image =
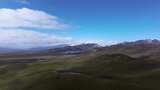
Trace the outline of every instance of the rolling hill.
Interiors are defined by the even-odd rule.
[[[0,63],[4,62],[0,66],[0,90],[159,90],[160,88],[159,84],[160,74],[160,67],[159,54],[160,46],[159,41],[154,40],[150,41],[146,40],[142,40],[140,41],[123,43],[115,45],[103,47],[99,47],[96,45],[90,45],[68,46],[62,48],[52,49],[47,50],[47,53],[42,52],[37,58],[33,57],[34,55],[29,57],[28,59],[27,54],[24,58],[22,55],[20,59],[15,59],[20,57],[16,55],[14,59],[10,59],[0,58]],[[53,57],[47,57],[41,58],[39,57],[44,54],[44,56],[48,54]],[[80,53],[71,53],[68,51],[76,51],[80,51]],[[68,54],[64,54],[65,51]],[[37,55],[39,54],[34,54]]]

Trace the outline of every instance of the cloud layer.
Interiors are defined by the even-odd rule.
[[[52,46],[62,44],[71,44],[72,38],[68,37],[64,37],[58,36],[52,34],[48,34],[34,31],[26,30],[0,30],[0,47],[18,48],[24,49],[27,48],[39,47],[46,46]]]
[[[39,32],[38,29],[50,30],[54,29],[58,30],[60,29],[64,29],[70,27],[70,25],[69,24],[65,24],[59,21],[58,17],[49,14],[43,11],[35,10],[26,8],[16,9],[12,9],[2,8],[4,9],[0,9],[0,47],[17,48],[24,49],[38,47],[51,46],[63,44],[68,44],[72,45],[84,43],[89,43],[96,42],[98,41],[88,40],[73,40],[72,38],[68,37],[64,37],[55,35],[52,33],[47,33]],[[97,42],[100,43],[102,42]],[[23,0],[25,1],[27,0]]]
[[[24,4],[28,4],[29,3],[28,0],[20,0],[18,1]]]
[[[41,29],[64,29],[70,27],[70,25],[68,24],[63,23],[59,21],[58,17],[51,15],[43,11],[35,10],[26,8],[16,9],[11,9],[3,8],[1,9],[0,10],[0,29],[17,29],[24,28]]]
[[[19,2],[23,4],[29,4],[29,0],[17,0],[17,2]]]

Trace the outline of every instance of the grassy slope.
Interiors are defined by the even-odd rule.
[[[54,58],[48,61],[44,62],[39,62],[31,64],[15,64],[1,65],[0,68],[0,90],[160,90],[160,85],[159,87],[160,79],[160,69],[157,65],[157,64],[152,63],[142,60],[138,60],[134,58],[131,58],[127,56],[119,54],[115,54],[117,55],[102,55],[95,57],[95,55],[91,55],[89,56],[87,55],[75,57],[58,58]],[[57,71],[64,71],[58,73]]]

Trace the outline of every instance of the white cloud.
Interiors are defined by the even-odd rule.
[[[19,2],[23,4],[29,4],[29,0],[17,0],[17,2]]]
[[[80,44],[84,43],[82,44],[91,43],[96,43],[102,46],[111,45],[113,45],[119,43],[115,41],[105,40],[106,41],[102,40],[91,39],[88,39],[84,40],[77,40],[72,44],[75,45]]]
[[[96,43],[103,46],[107,45],[111,45],[116,43],[118,42],[106,41],[108,42],[101,40],[78,40],[78,39],[76,40],[70,37],[65,37],[59,36],[52,34],[44,33],[30,30],[20,29],[15,29],[1,30],[0,28],[0,47],[16,48],[25,49],[37,47],[40,47],[51,46],[65,44],[71,45],[75,45],[87,43]]]
[[[100,40],[72,40],[72,38],[68,37],[63,37],[51,34],[39,32],[37,31],[32,31],[35,29],[64,29],[70,27],[70,25],[69,24],[65,24],[59,21],[59,18],[55,16],[49,14],[43,11],[29,9],[27,8],[16,9],[12,9],[2,8],[4,9],[0,9],[0,47],[20,48],[29,48],[45,46],[49,46],[63,44],[68,44],[75,45],[83,43],[97,43],[101,45],[106,45],[106,43],[104,41]],[[26,0],[20,0],[23,1],[28,1]],[[106,42],[109,43],[114,43],[112,42]]]
[[[6,28],[4,29],[15,29],[24,28],[45,29],[64,29],[70,27],[70,26],[71,25],[60,22],[58,17],[51,15],[43,11],[35,10],[26,8],[16,9],[11,9],[4,8],[0,9],[0,28],[2,29]]]
[[[0,30],[0,47],[4,47],[17,48],[30,48],[44,46],[56,45],[63,44],[71,44],[72,38],[68,37],[62,37],[51,34],[48,34],[34,31],[28,30]]]

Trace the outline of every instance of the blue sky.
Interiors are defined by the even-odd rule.
[[[12,9],[27,8],[34,10],[38,10],[46,12],[48,14],[59,17],[61,22],[71,25],[71,27],[70,28],[66,28],[63,30],[57,30],[53,28],[53,30],[44,28],[32,29],[33,31],[52,34],[51,33],[62,36],[67,37],[71,37],[75,40],[91,40],[95,41],[102,40],[107,42],[108,41],[119,42],[124,41],[128,41],[142,39],[160,39],[160,1],[158,0],[1,0],[0,3],[0,8],[8,8]]]

